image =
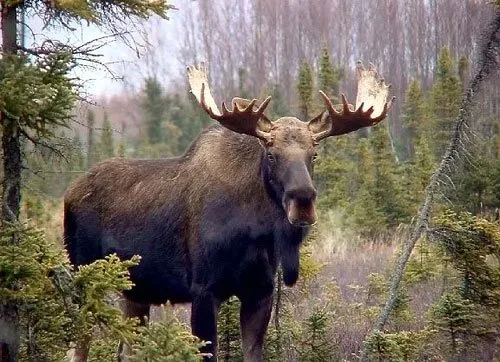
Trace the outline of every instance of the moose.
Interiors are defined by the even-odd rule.
[[[220,111],[209,89],[206,64],[188,67],[188,78],[192,93],[201,107],[216,123],[203,131],[182,156],[163,159],[137,159],[115,158],[99,163],[72,184],[64,196],[64,240],[71,262],[76,266],[87,264],[114,252],[123,260],[139,254],[142,262],[129,270],[134,287],[124,293],[123,313],[127,317],[136,317],[144,322],[152,305],[170,303],[191,303],[191,325],[193,334],[210,343],[202,349],[213,356],[205,359],[217,361],[217,311],[222,302],[235,295],[241,301],[240,322],[243,353],[245,362],[262,361],[262,347],[271,313],[275,277],[279,264],[282,268],[284,284],[293,286],[299,277],[299,249],[310,228],[317,220],[315,205],[317,193],[313,181],[313,170],[318,142],[331,136],[340,136],[380,122],[386,117],[395,97],[387,102],[389,87],[371,64],[366,70],[359,61],[357,68],[358,90],[355,106],[350,105],[342,94],[342,105],[333,105],[331,99],[320,90],[326,109],[307,123],[291,116],[272,121],[264,114],[271,97],[258,104],[257,100],[233,98],[231,110],[223,103]]]

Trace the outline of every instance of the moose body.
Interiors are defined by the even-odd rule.
[[[192,302],[191,322],[193,333],[204,340],[213,342],[204,348],[216,358],[217,336],[216,321],[217,309],[223,301],[234,295],[241,300],[240,316],[244,361],[261,361],[263,340],[271,312],[276,267],[281,263],[285,285],[292,285],[297,281],[299,266],[299,248],[316,216],[314,205],[316,194],[312,179],[315,148],[319,139],[352,131],[351,126],[332,125],[338,115],[329,102],[329,116],[321,115],[307,123],[288,116],[271,123],[263,114],[268,99],[256,111],[253,102],[236,98],[233,111],[229,112],[224,105],[222,115],[212,103],[204,69],[191,68],[190,83],[194,94],[207,113],[222,125],[212,125],[198,137],[184,155],[176,158],[151,160],[112,159],[98,164],[71,186],[65,195],[64,228],[66,246],[73,265],[87,264],[113,253],[124,259],[140,254],[141,262],[130,270],[134,287],[125,293],[125,314],[142,318],[147,315],[151,304]],[[385,117],[388,108],[386,103],[378,119],[360,117],[373,112],[373,107],[364,112],[344,110],[344,115],[355,115],[365,123],[355,119],[355,129],[378,122]]]

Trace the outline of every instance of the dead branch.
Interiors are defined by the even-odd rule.
[[[495,16],[491,23],[485,29],[479,55],[480,63],[477,72],[464,93],[458,115],[454,121],[452,137],[439,165],[432,175],[425,191],[425,199],[411,227],[411,231],[403,246],[403,250],[400,259],[395,268],[392,277],[388,298],[371,332],[373,334],[382,330],[395,306],[405,267],[416,243],[423,234],[428,231],[429,217],[434,203],[435,195],[439,190],[443,176],[449,177],[449,173],[454,169],[457,161],[465,150],[462,140],[469,126],[471,113],[474,105],[474,99],[480,89],[481,84],[498,68],[500,55],[500,10],[496,10]],[[361,355],[360,361],[368,361],[368,355],[367,345],[366,343]]]

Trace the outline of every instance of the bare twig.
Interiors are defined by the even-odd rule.
[[[393,273],[388,298],[371,333],[373,334],[382,330],[395,306],[405,267],[416,243],[419,239],[428,229],[429,217],[434,203],[435,195],[439,190],[440,182],[444,175],[449,176],[447,170],[453,166],[464,150],[462,140],[469,125],[471,112],[474,105],[474,99],[483,81],[489,77],[493,71],[497,69],[500,55],[500,10],[497,10],[494,19],[486,28],[483,36],[484,40],[480,49],[480,64],[476,74],[470,83],[463,96],[459,112],[454,122],[452,138],[438,167],[432,175],[425,191],[425,199],[413,223],[409,237],[404,244],[402,253]],[[360,358],[363,362],[368,360],[368,344],[365,344]]]

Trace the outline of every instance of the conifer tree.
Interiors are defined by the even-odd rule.
[[[117,154],[118,157],[125,157],[126,143],[125,137],[126,133],[126,125],[123,121],[121,127],[120,141],[118,145]]]
[[[90,169],[96,161],[97,157],[96,158],[95,136],[94,137],[95,125],[95,115],[92,110],[88,110],[87,117],[87,168]]]
[[[395,226],[407,216],[407,211],[403,202],[401,185],[400,180],[400,171],[395,161],[395,157],[392,151],[389,138],[385,124],[382,124],[377,127],[373,127],[369,137],[371,153],[373,154],[374,182],[373,195],[379,210],[385,215],[386,225]]]
[[[324,91],[334,102],[336,98],[337,99],[339,91],[339,85],[341,77],[340,71],[335,68],[332,63],[329,52],[327,48],[322,48],[319,62],[318,81],[318,88]]]
[[[289,107],[284,98],[282,90],[280,84],[274,84],[271,88],[269,93],[273,100],[269,105],[267,109],[268,109],[268,114],[271,119],[276,119],[290,113]]]
[[[349,202],[347,206],[348,223],[352,225],[358,231],[360,235],[370,237],[379,232],[385,226],[385,217],[379,206],[375,193],[376,176],[374,155],[371,151],[370,143],[368,139],[361,139],[357,142],[356,149],[356,170],[354,174],[354,178],[356,185]]]
[[[313,78],[313,73],[310,64],[305,60],[300,67],[299,71],[297,88],[299,96],[299,107],[301,114],[302,120],[308,120],[312,109]]]
[[[407,182],[405,188],[410,191],[406,193],[408,206],[410,215],[415,214],[418,210],[418,208],[424,198],[425,193],[425,189],[429,181],[431,175],[435,167],[436,163],[432,150],[431,150],[427,136],[424,134],[418,138],[415,148],[415,154],[413,160],[408,165],[406,169],[406,174]]]
[[[419,135],[422,131],[422,125],[424,120],[423,97],[421,87],[418,80],[414,79],[410,84],[407,90],[405,102],[403,108],[403,117],[402,121],[405,128],[404,132],[405,160],[413,157],[415,152],[414,147]]]
[[[459,109],[461,94],[461,86],[451,54],[448,48],[443,48],[440,53],[438,59],[434,85],[429,95],[430,97],[429,101],[432,120],[432,126],[430,135],[433,142],[432,147],[437,158],[441,156],[447,144],[451,134],[451,128],[452,122]]]
[[[154,77],[147,77],[144,84],[143,98],[141,104],[144,116],[144,120],[147,132],[148,142],[151,144],[156,144],[163,141],[162,124],[164,122],[166,114],[166,103],[162,87],[158,80]]]
[[[105,111],[102,125],[101,138],[101,156],[104,158],[110,158],[114,157],[114,140],[113,133],[107,112]]]
[[[221,305],[218,314],[218,341],[219,339],[218,351],[219,359],[224,362],[243,361],[241,345],[240,340],[241,340],[240,333],[239,314],[241,303],[235,296]]]

